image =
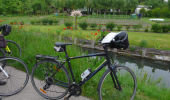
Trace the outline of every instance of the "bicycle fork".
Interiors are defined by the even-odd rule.
[[[4,72],[3,73],[7,76],[5,77],[9,78],[9,76],[6,72],[2,67],[3,66],[0,66],[0,70]]]
[[[122,89],[119,82],[115,71],[112,69],[112,71],[110,73],[112,80],[116,89],[119,89],[121,92]],[[116,80],[116,81],[115,82],[115,80]]]

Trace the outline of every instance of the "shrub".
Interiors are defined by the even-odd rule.
[[[14,21],[15,26],[17,23],[18,25],[17,21]]]
[[[108,30],[110,29],[112,32],[112,30],[116,25],[112,22],[110,22],[106,24],[107,31]]]
[[[33,25],[36,23],[34,22],[36,21],[32,20],[29,22]]]
[[[161,32],[162,26],[159,24],[153,24],[151,30],[153,30],[153,32]]]
[[[60,23],[59,22],[59,20],[54,20],[53,22],[56,24]]]
[[[34,22],[37,24],[40,24],[41,22],[42,21],[38,20]]]
[[[53,21],[54,20],[50,20],[48,21],[50,26],[51,24],[52,26]]]
[[[131,26],[129,25],[126,26],[127,32],[129,30]]]
[[[117,25],[118,32],[119,30],[120,32],[123,27],[123,25]]]
[[[88,25],[88,23],[86,22],[81,22],[80,24],[79,22],[79,27],[84,30],[87,29]]]
[[[132,46],[130,46],[130,51],[133,52],[137,49],[136,48]]]
[[[43,25],[47,25],[48,21],[48,19],[43,19],[42,21]]]
[[[57,29],[56,31],[57,35],[60,35],[61,32],[62,31]]]
[[[24,25],[24,21],[21,21],[22,25]]]
[[[147,41],[142,39],[142,40],[139,45],[141,47],[147,47],[148,45]]]
[[[169,29],[168,25],[162,25],[162,30],[164,33],[169,31]]]
[[[70,21],[68,20],[64,22],[64,24],[65,26],[70,28],[71,26],[72,28],[73,23]]]
[[[98,28],[101,29],[102,27],[102,25],[98,25]]]
[[[10,21],[10,25],[13,25],[13,21]]]
[[[97,28],[97,24],[95,23],[93,23],[89,26],[94,29],[96,26]]]
[[[148,29],[146,27],[145,32],[148,32]]]
[[[168,26],[168,30],[170,31],[170,23]]]
[[[101,28],[101,37],[100,35],[101,39],[104,35],[106,36],[109,32],[104,29],[106,28],[103,28],[103,31]]]

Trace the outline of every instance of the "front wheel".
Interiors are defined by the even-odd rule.
[[[98,89],[99,100],[133,100],[134,97],[136,92],[137,87],[137,83],[135,75],[131,69],[127,67],[123,66],[119,66],[117,67],[116,68],[114,72],[113,72],[109,69],[107,69],[101,78],[99,82]],[[117,76],[118,81],[117,83],[115,76],[116,78]],[[119,81],[120,86],[119,88],[118,83]],[[114,73],[115,71],[115,75]],[[114,83],[115,81],[115,85]]]
[[[15,42],[10,40],[6,40],[7,44],[7,46],[8,47],[4,48],[4,50],[6,54],[6,56],[9,56],[19,58],[21,57],[21,49],[19,45]]]
[[[5,67],[3,69],[4,71],[1,70],[0,75],[0,80],[1,82],[5,82],[7,84],[2,85],[1,83],[0,88],[0,96],[8,96],[13,95],[19,92],[27,85],[29,78],[29,72],[27,67],[25,63],[21,60],[17,58],[13,57],[4,57],[0,58],[0,64],[1,68],[4,64],[3,62],[17,62],[14,64],[5,65]],[[10,77],[7,77],[8,76]]]

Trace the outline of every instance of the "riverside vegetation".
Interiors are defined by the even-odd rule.
[[[11,34],[5,37],[6,38],[14,41],[18,43],[23,51],[21,59],[26,63],[29,69],[30,73],[32,69],[36,62],[35,59],[35,54],[51,55],[54,56],[58,55],[62,58],[64,58],[64,53],[59,53],[54,51],[53,47],[55,42],[59,42],[58,37],[56,34],[43,33],[38,30],[34,28],[28,31],[27,31],[23,28],[19,29],[13,27],[12,30]],[[163,100],[169,100],[170,98],[170,92],[169,88],[165,88],[163,83],[161,82],[161,78],[155,80],[144,71],[139,72],[134,70],[136,74],[137,80],[137,92],[135,98],[135,100],[154,100],[158,99]],[[75,75],[78,79],[75,80],[81,80],[80,74],[86,70],[89,66],[93,66],[92,69],[93,71],[97,67],[103,62],[104,58],[102,59],[97,58],[99,57],[93,58],[86,58],[74,60],[71,61],[72,66],[74,70]],[[91,98],[95,100],[98,100],[97,87],[100,78],[105,70],[102,70],[81,88],[83,92],[82,95]],[[67,46],[68,54],[70,56],[76,56],[83,55],[82,49],[80,47],[72,45],[73,46]],[[66,68],[68,68],[67,64],[65,64]],[[59,41],[64,43],[64,40]],[[84,53],[88,55],[88,52]],[[37,78],[39,77],[37,74]]]

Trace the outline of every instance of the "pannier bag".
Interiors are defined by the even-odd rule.
[[[5,25],[4,24],[4,28],[2,34],[5,36],[9,35],[9,34],[11,31],[11,26]]]
[[[1,33],[0,35],[0,48],[5,48],[7,44],[6,40],[5,40],[3,35]]]
[[[102,41],[101,43],[103,44],[107,44],[112,48],[117,48],[118,49],[123,48],[124,50],[128,48],[129,44],[128,38],[128,34],[124,31],[120,31],[122,32],[116,33],[112,32],[106,35]]]

